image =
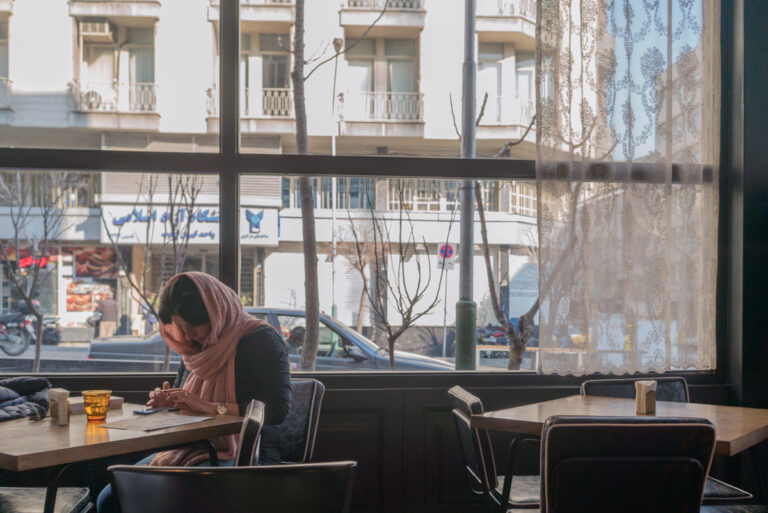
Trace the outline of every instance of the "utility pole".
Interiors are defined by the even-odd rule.
[[[460,195],[461,206],[460,227],[460,281],[459,300],[456,306],[456,353],[455,365],[457,370],[474,370],[476,366],[476,305],[473,299],[473,260],[474,238],[474,179],[464,179],[461,184]],[[475,48],[475,22],[476,0],[465,0],[465,17],[462,110],[462,158],[475,159],[476,77]]]

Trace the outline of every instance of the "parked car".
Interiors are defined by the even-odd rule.
[[[332,317],[321,314],[320,319],[318,356],[316,362],[316,371],[344,371],[389,370],[389,357],[387,349],[378,346],[373,342]],[[93,340],[90,345],[88,359],[103,359],[148,361],[157,362],[163,359],[165,345],[157,331],[144,337],[128,336],[118,336]],[[265,320],[278,330],[286,345],[291,362],[298,365],[303,345],[306,322],[304,312],[298,310],[246,307],[246,311],[255,317]],[[453,370],[453,364],[430,357],[402,351],[395,351],[395,370]],[[171,362],[179,362],[179,356],[172,351]]]

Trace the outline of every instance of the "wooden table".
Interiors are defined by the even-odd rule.
[[[472,415],[471,425],[476,428],[539,436],[545,420],[554,415],[603,416],[636,416],[635,399],[575,395],[568,397],[506,409],[486,412],[482,415]],[[709,419],[715,426],[717,439],[715,454],[719,455],[732,456],[741,452],[748,448],[768,439],[768,410],[760,409],[702,404],[657,401],[655,416],[666,417],[688,417]]]
[[[15,471],[22,471],[72,463],[91,461],[106,457],[142,451],[165,448],[226,435],[239,433],[242,423],[242,417],[219,414],[210,420],[150,432],[134,431],[99,427],[100,422],[88,422],[85,414],[72,415],[68,426],[59,426],[51,423],[50,417],[40,421],[20,419],[0,423],[0,468]],[[136,416],[132,411],[144,405],[124,403],[121,410],[110,409],[105,422],[111,422]]]

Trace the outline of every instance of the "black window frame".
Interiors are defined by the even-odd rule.
[[[239,81],[240,37],[239,0],[220,0],[219,102],[220,108],[219,152],[213,153],[155,152],[30,148],[0,148],[0,164],[3,168],[38,170],[129,172],[141,171],[162,173],[210,174],[219,176],[219,205],[239,205],[239,177],[251,174],[287,176],[391,177],[536,181],[535,160],[437,158],[433,157],[348,156],[240,153]],[[721,10],[721,47],[722,85],[720,175],[720,212],[718,240],[717,315],[717,368],[713,371],[686,371],[673,373],[685,376],[691,384],[721,384],[735,377],[731,362],[734,358],[733,344],[741,345],[741,339],[726,341],[732,328],[727,321],[734,293],[731,281],[731,263],[742,254],[729,244],[732,234],[732,181],[730,173],[731,146],[740,142],[729,136],[728,130],[736,123],[730,99],[743,80],[744,61],[732,58],[738,51],[743,32],[737,29],[743,13],[742,0],[724,3]],[[221,281],[237,290],[239,262],[238,208],[221,208],[219,256]],[[531,372],[513,372],[455,371],[447,374],[488,374],[488,382],[510,384],[510,378],[521,386],[559,386],[576,384],[586,377],[539,375]],[[420,383],[434,374],[434,384],[445,382],[446,373],[407,372]],[[632,173],[654,182],[653,166],[633,166]],[[605,166],[594,165],[587,172],[587,180],[601,181]],[[350,373],[350,379],[357,380],[382,373]]]

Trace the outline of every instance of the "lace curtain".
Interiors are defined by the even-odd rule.
[[[661,372],[673,369],[715,369],[715,307],[717,252],[720,81],[719,2],[715,0],[538,0],[536,90],[537,112],[537,177],[540,259],[540,343],[539,372],[563,374]]]

